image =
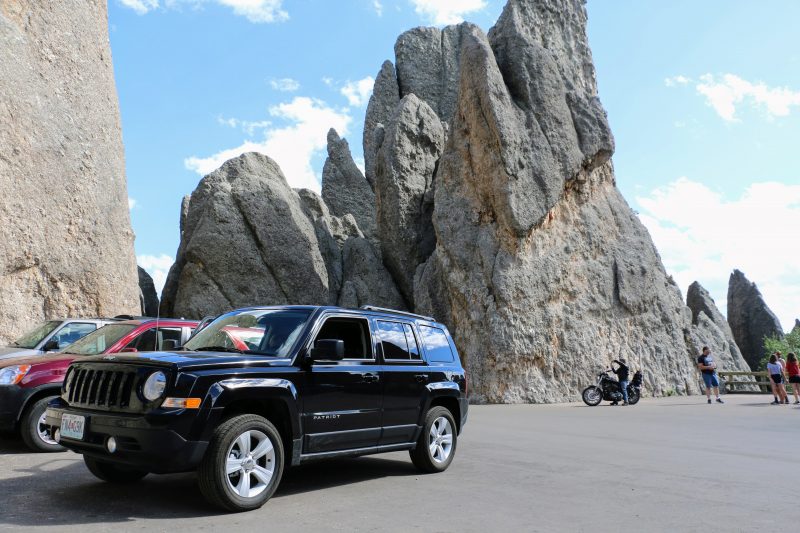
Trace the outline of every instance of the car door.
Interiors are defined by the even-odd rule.
[[[345,349],[343,361],[317,361],[306,365],[305,376],[300,385],[303,389],[300,396],[303,400],[304,454],[309,454],[375,447],[380,436],[382,387],[369,320],[360,316],[344,314],[327,314],[319,319],[306,347],[308,351],[317,339],[338,339],[344,341]]]
[[[400,320],[376,319],[375,321],[382,359],[381,374],[384,384],[384,393],[382,423],[382,434],[378,444],[387,445],[413,442],[421,419],[421,412],[426,396],[426,386],[430,377],[430,369],[422,358],[418,336],[412,323]]]

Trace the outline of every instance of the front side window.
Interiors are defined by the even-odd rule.
[[[368,322],[366,319],[345,317],[331,317],[326,320],[316,337],[315,341],[323,339],[342,340],[344,343],[344,359],[361,359],[370,360],[374,358],[372,354],[372,345],[370,338]]]
[[[184,346],[187,350],[200,351],[227,351],[242,352],[275,357],[288,357],[309,319],[312,310],[302,309],[251,309],[229,313],[219,317],[192,337]]]
[[[81,355],[96,355],[101,354],[125,336],[133,331],[136,326],[129,324],[110,324],[100,328],[67,347],[64,351],[67,353]]]
[[[58,349],[63,349],[97,329],[95,325],[91,323],[70,323],[57,332],[53,338],[58,342]]]
[[[138,336],[126,345],[125,349],[133,349],[140,352],[161,350],[163,345],[163,341],[168,339],[177,341],[177,344],[180,344],[181,336],[181,328],[175,328],[150,328]]]
[[[61,324],[61,321],[47,321],[39,325],[35,328],[13,342],[14,345],[22,348],[33,349],[45,338]]]

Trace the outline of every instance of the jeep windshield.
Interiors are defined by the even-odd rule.
[[[61,321],[48,321],[37,326],[37,327],[13,342],[13,345],[23,348],[30,349],[35,348],[38,344],[61,324]]]
[[[135,329],[136,325],[124,324],[111,324],[102,327],[66,347],[62,352],[66,353],[80,355],[97,355],[103,353],[122,338]]]
[[[285,358],[289,356],[311,314],[311,310],[297,309],[250,309],[222,315],[195,335],[184,345],[185,349],[193,351],[212,351],[235,352]]]

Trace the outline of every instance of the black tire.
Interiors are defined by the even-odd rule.
[[[603,394],[599,387],[595,386],[590,386],[583,390],[582,394],[582,398],[584,403],[589,406],[596,406],[600,404],[603,398]]]
[[[281,435],[273,424],[263,417],[256,415],[240,415],[227,420],[216,428],[204,457],[198,469],[198,480],[200,489],[206,499],[214,505],[231,512],[241,512],[259,508],[271,498],[280,483],[284,468],[284,451]],[[247,450],[251,450],[254,439],[257,445],[253,452],[259,449],[261,435],[267,437],[273,450],[248,462],[249,455],[241,456],[242,451],[240,442],[247,441]],[[246,476],[247,492],[252,486],[252,479],[256,479],[256,489],[263,485],[259,492],[253,496],[243,497],[236,489],[244,490]],[[228,475],[226,469],[229,459],[241,461],[241,469]],[[263,472],[268,472],[272,468],[268,482],[264,483]],[[232,486],[237,479],[237,487]]]
[[[125,484],[137,482],[147,475],[147,471],[137,469],[123,465],[116,464],[100,460],[90,457],[84,455],[84,462],[90,472],[101,480],[112,483],[119,484]]]
[[[629,405],[633,405],[637,404],[640,399],[640,394],[639,390],[634,387],[628,387],[628,401]]]
[[[409,452],[412,463],[421,471],[427,473],[437,473],[446,470],[451,463],[456,453],[458,437],[456,426],[452,413],[444,407],[437,406],[430,409],[426,415],[423,430],[419,437],[415,448]],[[439,438],[446,435],[450,437],[450,447],[446,448],[447,438]],[[436,456],[430,448],[436,444]],[[441,419],[446,420],[446,425],[442,424]],[[437,432],[437,436],[432,435],[433,430]]]
[[[42,418],[49,402],[56,396],[50,396],[38,400],[27,408],[21,420],[20,427],[20,434],[26,446],[35,452],[61,452],[66,449],[51,439],[49,428],[44,427]]]

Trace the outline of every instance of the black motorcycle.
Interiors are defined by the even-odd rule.
[[[585,389],[582,394],[583,401],[589,406],[597,406],[604,400],[614,402],[619,402],[623,401],[623,396],[619,382],[610,376],[611,370],[606,370],[598,374],[598,380],[596,385],[590,386]],[[637,371],[628,385],[628,403],[631,405],[637,404],[640,398],[642,379],[641,371]]]

